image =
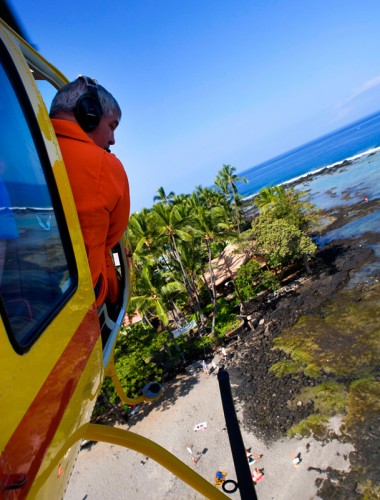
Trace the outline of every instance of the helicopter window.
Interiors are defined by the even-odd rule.
[[[36,84],[47,108],[47,110],[49,110],[53,99],[57,92],[57,89],[49,82],[45,80],[41,79],[36,79]],[[36,76],[34,71],[32,75]]]
[[[0,52],[2,63],[0,63],[0,145],[0,278],[1,312],[12,344],[17,352],[22,353],[28,350],[33,343],[71,295],[76,287],[77,276],[67,229],[50,165],[37,123],[31,111],[29,102],[15,69],[10,61],[6,65],[6,57]]]

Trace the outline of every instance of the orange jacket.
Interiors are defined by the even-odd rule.
[[[100,287],[96,302],[97,306],[101,305],[106,298],[112,302],[117,301],[118,291],[118,282],[110,253],[110,249],[117,243],[126,229],[129,217],[130,206],[129,185],[127,176],[121,162],[113,155],[96,145],[81,128],[78,124],[66,120],[52,119],[53,124],[65,164],[77,209],[90,267],[94,288],[100,278]]]

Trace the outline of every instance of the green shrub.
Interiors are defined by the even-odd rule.
[[[238,269],[237,276],[235,283],[240,295],[243,300],[248,300],[256,295],[257,295],[257,282],[259,275],[260,267],[260,263],[250,260],[244,264]]]
[[[259,279],[260,283],[259,287],[259,291],[267,290],[271,290],[273,292],[279,289],[280,285],[280,278],[272,272],[268,270],[261,270],[259,274]]]
[[[241,321],[241,319],[235,315],[228,321],[223,323],[221,323],[217,322],[215,330],[216,330],[216,333],[219,338],[223,338],[228,332],[238,327]]]
[[[374,378],[363,378],[355,381],[351,383],[348,396],[347,407],[348,413],[345,419],[345,426],[349,431],[353,429],[371,415],[377,416],[380,412],[380,382]]]
[[[244,300],[248,300],[254,297],[262,291],[267,290],[276,291],[280,285],[280,279],[271,271],[262,269],[260,263],[250,260],[239,268],[235,282],[237,288],[242,299]]]

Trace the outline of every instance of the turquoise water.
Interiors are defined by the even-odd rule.
[[[380,198],[380,111],[350,125],[259,165],[238,174],[249,179],[249,184],[237,183],[239,193],[248,198],[254,195],[263,187],[297,181],[295,188],[306,193],[307,199],[319,208],[327,210],[360,202],[367,198],[371,201]],[[350,221],[342,227],[328,233],[316,241],[320,246],[337,239],[360,236],[366,232],[380,232],[380,210],[359,219]]]
[[[297,189],[308,192],[308,199],[322,209],[327,209],[338,206],[355,203],[362,200],[367,196],[369,200],[380,198],[380,152],[367,156],[363,156],[355,160],[349,165],[327,173],[319,175],[309,181],[302,182],[297,185]]]
[[[248,184],[238,183],[237,186],[240,194],[244,197],[252,196],[265,187],[286,182],[327,166],[331,166],[347,159],[361,155],[366,152],[380,147],[380,112],[377,112],[347,126],[335,131],[297,148],[237,174],[249,180]]]

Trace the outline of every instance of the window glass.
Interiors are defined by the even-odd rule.
[[[48,111],[49,112],[52,101],[57,92],[57,90],[51,83],[44,80],[37,79],[36,84],[44,101]]]
[[[56,313],[73,290],[76,274],[70,270],[57,220],[57,212],[54,208],[41,161],[27,120],[20,102],[3,66],[0,63],[0,177],[0,290],[3,308],[6,312],[9,332],[13,345],[20,346],[21,350],[29,347]]]

